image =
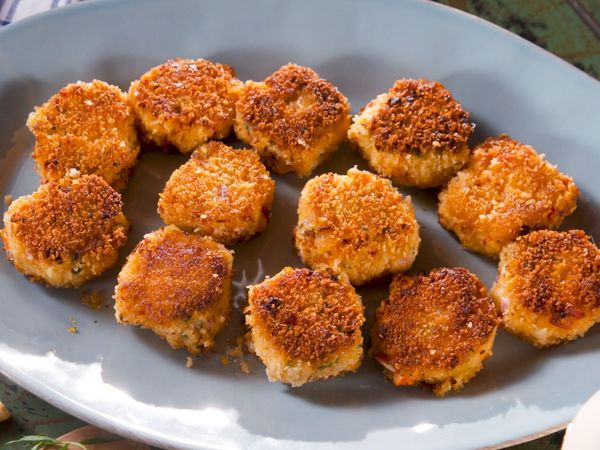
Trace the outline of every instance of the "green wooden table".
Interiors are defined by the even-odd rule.
[[[439,0],[439,2],[471,13],[518,34],[536,44],[559,56],[594,77],[600,80],[600,0]],[[0,399],[14,415],[9,421],[0,423],[0,444],[25,434],[45,433],[51,436],[58,436],[86,424],[81,421],[42,401],[0,375]],[[511,450],[559,450],[564,432],[558,432],[546,437],[512,447]]]

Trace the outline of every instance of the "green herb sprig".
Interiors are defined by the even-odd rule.
[[[90,445],[102,444],[122,440],[122,438],[117,436],[110,436],[86,439],[80,442],[72,441],[61,441],[44,434],[32,435],[22,436],[20,439],[11,441],[6,443],[5,446],[15,445],[19,445],[29,450],[42,450],[50,446],[55,446],[59,448],[59,450],[70,450],[74,448],[81,450],[88,450],[87,446]]]

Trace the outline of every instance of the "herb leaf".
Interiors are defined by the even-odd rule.
[[[71,446],[83,450],[87,450],[86,445],[100,444],[122,440],[122,438],[114,435],[103,437],[98,437],[86,439],[80,442],[68,441],[60,441],[45,434],[39,434],[33,435],[22,436],[20,439],[7,442],[5,446],[14,445],[26,445],[27,450],[42,450],[49,446],[60,446],[60,450],[69,450]]]

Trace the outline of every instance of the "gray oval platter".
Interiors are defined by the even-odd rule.
[[[492,446],[555,429],[570,420],[584,400],[600,387],[600,326],[580,341],[541,352],[501,331],[486,369],[460,392],[441,399],[417,388],[396,388],[383,380],[382,372],[369,356],[355,374],[294,389],[268,382],[258,359],[245,355],[251,373],[244,374],[235,360],[226,366],[218,358],[243,331],[240,307],[245,303],[245,286],[290,265],[300,266],[291,238],[298,194],[305,181],[292,176],[278,176],[272,221],[265,233],[235,249],[235,311],[227,331],[220,337],[217,352],[195,359],[193,368],[185,368],[186,352],[174,351],[148,331],[119,326],[113,320],[111,295],[122,260],[145,233],[162,225],[155,211],[157,196],[171,172],[186,159],[182,156],[151,151],[144,153],[124,194],[127,214],[134,227],[118,265],[85,288],[100,290],[106,306],[96,312],[81,303],[81,291],[47,288],[27,282],[4,258],[0,259],[0,371],[40,397],[91,423],[166,448],[378,448],[467,448]],[[401,77],[425,77],[439,80],[450,88],[478,125],[473,142],[504,132],[535,147],[576,181],[582,192],[577,210],[562,228],[581,228],[600,239],[600,83],[535,46],[482,20],[428,2],[380,0],[281,1],[275,0],[170,1],[166,0],[111,0],[86,3],[29,19],[0,31],[0,192],[15,197],[33,192],[39,183],[30,156],[33,140],[24,126],[28,113],[64,85],[79,80],[101,79],[127,88],[131,80],[170,57],[201,57],[233,65],[241,79],[261,79],[289,60],[312,67],[349,97],[354,112]],[[455,239],[436,223],[436,192],[399,189],[412,196],[422,228],[422,246],[412,273],[441,266],[465,266],[478,274],[490,287],[495,277],[495,262],[463,250]],[[366,166],[352,150],[343,146],[317,173]],[[385,284],[361,289],[369,317],[386,291]],[[73,320],[80,332],[67,332]]]

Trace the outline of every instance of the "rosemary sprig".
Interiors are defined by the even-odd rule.
[[[35,435],[31,435],[23,436],[19,439],[8,442],[4,445],[19,445],[28,450],[42,450],[50,446],[55,446],[59,447],[59,450],[71,450],[74,448],[81,450],[88,450],[86,445],[91,445],[107,443],[117,441],[123,439],[117,436],[111,436],[85,439],[80,442],[72,441],[62,441],[52,438],[45,434],[39,434]]]

